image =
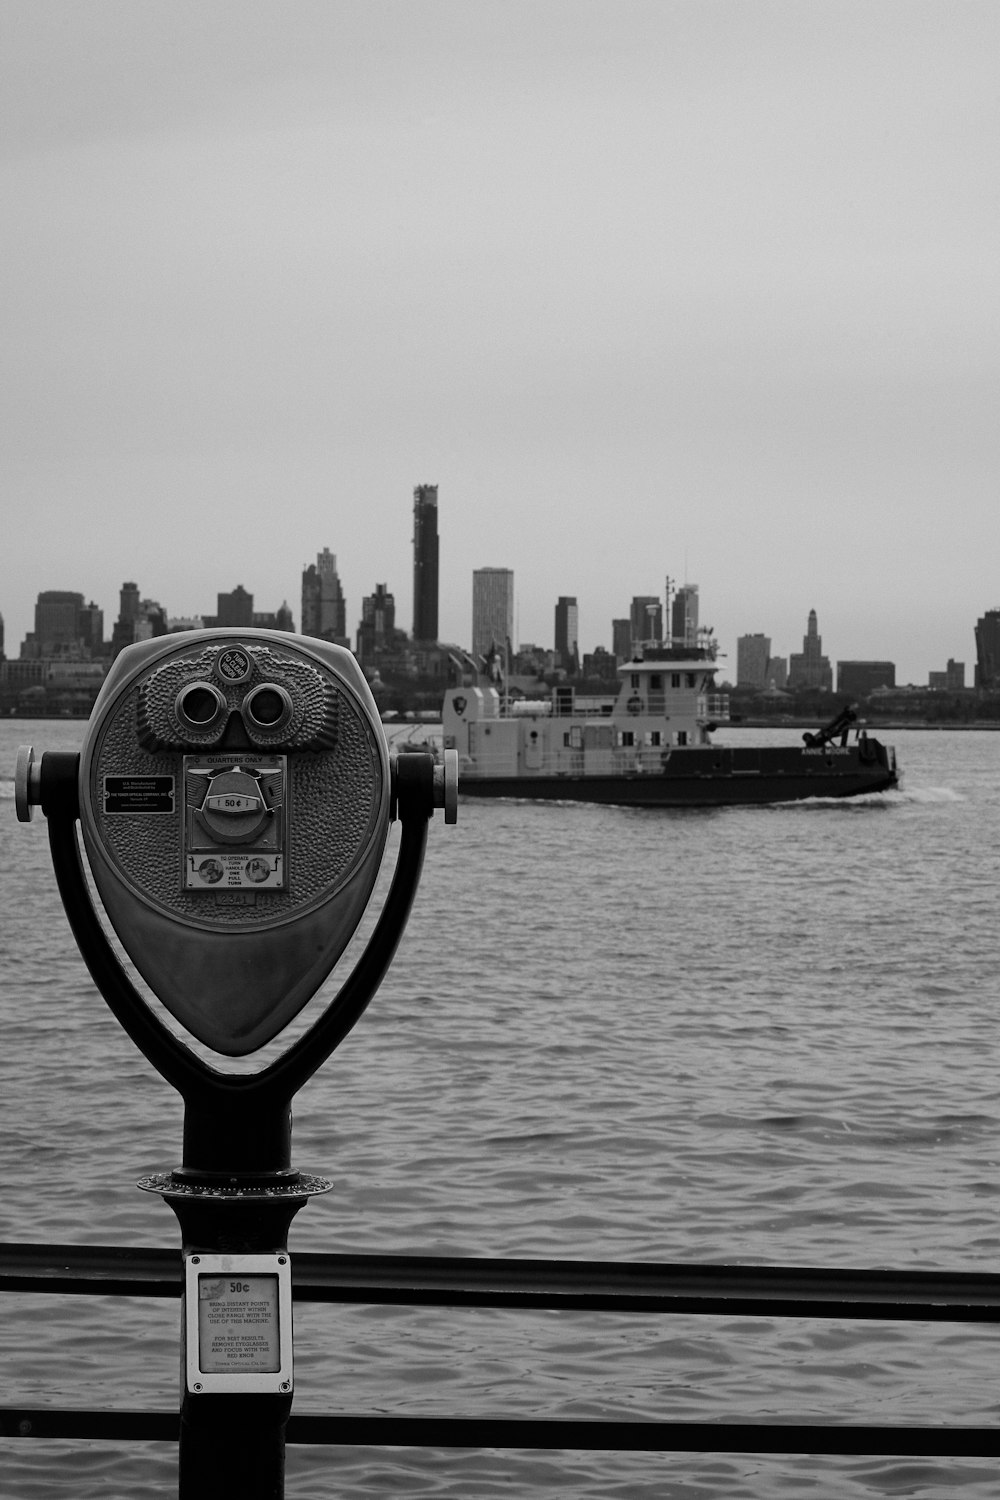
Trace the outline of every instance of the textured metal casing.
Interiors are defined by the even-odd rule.
[[[390,786],[388,753],[374,700],[352,653],[325,642],[272,631],[214,630],[182,633],[130,646],[115,660],[93,711],[80,756],[80,815],[87,855],[106,913],[134,964],[161,1001],[194,1036],[222,1055],[243,1056],[273,1039],[316,992],[349,941],[369,901],[381,861],[389,824]],[[279,885],[185,889],[185,769],[235,762],[253,767],[284,765],[285,784],[280,818],[282,871]],[[192,727],[177,706],[184,693],[202,689],[206,715],[218,699],[215,723]],[[257,721],[252,710],[273,685],[272,708],[284,706],[274,726]]]

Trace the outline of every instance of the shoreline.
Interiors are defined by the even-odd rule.
[[[995,720],[973,721],[960,720],[930,721],[919,719],[878,719],[864,718],[851,725],[852,732],[856,727],[878,732],[896,732],[909,729],[946,732],[985,731],[1000,731],[1000,721]],[[744,718],[737,721],[719,725],[718,729],[774,729],[814,731],[816,727],[816,719],[803,718],[777,720],[773,719]]]

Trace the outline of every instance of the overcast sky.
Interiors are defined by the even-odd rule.
[[[951,656],[973,665],[975,618],[1000,602],[1000,158],[1000,7],[992,0],[84,0],[0,0],[0,153],[2,220],[3,539],[0,596],[8,655],[16,655],[40,589],[75,589],[103,605],[109,633],[125,578],[176,615],[214,611],[216,593],[243,583],[263,610],[288,600],[299,623],[301,569],[326,545],[337,555],[353,636],[363,595],[386,582],[403,628],[412,626],[412,489],[419,482],[440,486],[441,637],[469,643],[473,568],[515,569],[519,639],[551,646],[556,595],[578,596],[582,649],[605,644],[633,594],[662,594],[665,576],[696,583],[733,675],[737,635],[764,631],[777,655],[799,650],[811,607],[831,659],[892,658],[900,681],[923,682]]]

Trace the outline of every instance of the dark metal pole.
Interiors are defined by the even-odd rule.
[[[292,1390],[262,1394],[196,1393],[183,1381],[179,1437],[179,1500],[220,1500],[224,1496],[239,1496],[241,1500],[283,1500],[287,1425],[293,1398]],[[268,1196],[265,1188],[238,1199],[198,1194],[164,1194],[180,1223],[184,1256],[201,1252],[243,1254],[278,1251],[287,1253],[288,1228],[293,1216],[307,1201],[307,1196]]]

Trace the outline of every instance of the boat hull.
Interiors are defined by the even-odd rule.
[[[659,772],[609,775],[558,774],[505,777],[460,773],[459,791],[462,796],[543,800],[569,800],[610,805],[645,807],[704,807],[758,805],[821,798],[847,798],[890,790],[899,784],[892,753],[871,739],[864,747],[823,746],[820,750],[794,747],[735,748],[714,746],[673,749]]]

